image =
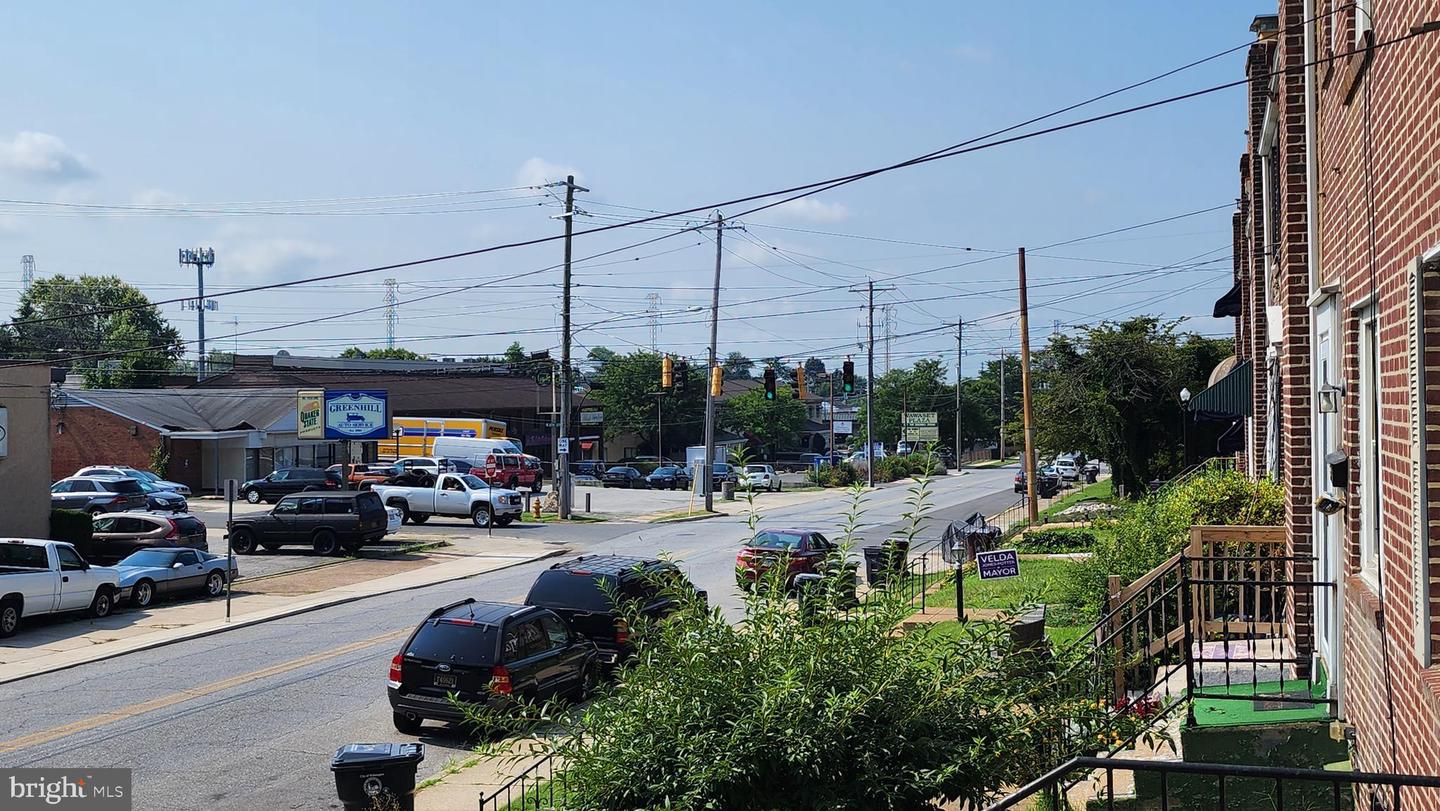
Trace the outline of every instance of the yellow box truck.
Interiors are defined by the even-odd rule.
[[[392,418],[391,440],[379,442],[379,456],[391,459],[409,456],[432,456],[436,439],[443,437],[496,439],[507,439],[506,423],[494,419],[463,417],[409,417],[400,416]]]

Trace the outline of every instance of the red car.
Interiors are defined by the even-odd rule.
[[[817,531],[798,529],[762,529],[737,553],[736,566],[737,583],[743,588],[749,589],[766,576],[771,568],[784,559],[787,567],[784,577],[784,585],[787,590],[794,587],[796,576],[802,574],[823,574],[824,565],[829,558],[840,549]]]
[[[497,487],[503,487],[516,490],[524,488],[537,493],[541,491],[543,483],[543,472],[540,460],[532,455],[509,454],[489,454],[483,464],[476,464],[469,473]],[[486,471],[493,465],[495,471],[493,476]]]

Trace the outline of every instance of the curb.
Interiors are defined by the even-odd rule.
[[[729,517],[729,513],[716,512],[712,513],[672,518],[667,518],[653,519],[636,523],[642,523],[654,525],[661,525],[693,522],[723,517]]]
[[[560,548],[480,572],[441,578],[427,582],[359,595],[349,595],[287,609],[281,609],[276,613],[263,616],[237,619],[212,627],[197,628],[194,632],[149,643],[142,643],[125,650],[101,655],[81,661],[47,667],[13,676],[0,675],[0,684],[8,684],[134,653],[161,648],[169,645],[218,634],[235,629],[258,625],[360,600],[418,589],[499,571],[570,553],[570,548]]]
[[[382,560],[391,559],[383,556],[370,558],[354,557],[347,557],[323,561],[307,566],[250,577],[243,576],[237,579],[247,582],[256,582],[278,577],[301,573],[360,560]],[[405,553],[428,552],[451,545],[445,540],[427,544],[419,544],[420,548],[409,550]],[[237,563],[246,556],[236,555]]]

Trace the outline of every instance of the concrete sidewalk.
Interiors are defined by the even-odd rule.
[[[506,745],[502,751],[494,754],[474,755],[466,759],[454,759],[440,772],[420,785],[415,794],[414,811],[446,811],[477,807],[480,800],[493,794],[542,758],[532,748],[538,743],[533,737],[514,741]],[[518,800],[526,788],[534,787],[534,783],[527,780],[524,785],[513,787],[513,799]],[[548,771],[534,775],[540,778],[549,777]]]
[[[118,656],[295,615],[351,601],[470,577],[565,553],[569,550],[537,541],[494,538],[462,540],[446,548],[397,559],[360,559],[258,579],[252,584],[237,579],[231,601],[231,617],[227,620],[225,599],[161,603],[146,609],[121,608],[105,619],[77,620],[67,616],[23,622],[18,634],[0,644],[0,684]]]

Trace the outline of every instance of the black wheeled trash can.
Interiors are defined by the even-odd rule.
[[[424,758],[424,745],[419,743],[352,743],[338,749],[331,761],[338,797],[346,811],[370,811],[374,809],[398,809],[402,811],[413,811],[417,767]]]

